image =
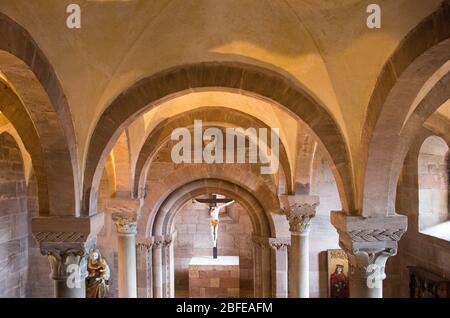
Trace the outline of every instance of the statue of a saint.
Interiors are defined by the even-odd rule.
[[[87,267],[88,275],[86,279],[86,298],[105,298],[109,297],[109,286],[110,270],[108,265],[105,260],[101,255],[98,249],[96,249],[90,254]]]

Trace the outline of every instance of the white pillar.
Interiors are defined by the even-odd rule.
[[[163,272],[162,268],[163,264],[163,254],[162,256],[163,240],[161,239],[157,239],[155,238],[153,243],[152,258],[153,285],[153,298],[163,298]]]
[[[281,198],[283,204],[283,208],[289,223],[289,227],[291,234],[291,245],[289,251],[289,260],[288,258],[289,274],[288,285],[290,298],[309,298],[309,238],[310,222],[311,218],[315,216],[315,210],[318,203],[318,196],[310,196],[282,195]]]
[[[288,266],[287,251],[290,244],[289,239],[275,238],[269,238],[269,244],[272,249],[272,297],[277,298],[286,298],[288,295]]]
[[[163,279],[162,284],[163,288],[163,298],[174,298],[174,284],[172,284],[174,277],[174,268],[172,267],[173,255],[173,239],[171,235],[165,237],[163,241],[162,252],[162,269]],[[173,297],[172,294],[172,288],[173,290]]]
[[[112,216],[114,222],[116,226],[118,239],[118,276],[119,298],[137,298],[136,262],[136,238],[137,218],[136,214],[122,214],[114,213]]]
[[[345,251],[347,255],[349,263],[349,290],[351,298],[383,298],[383,281],[386,277],[385,270],[385,265],[389,257],[396,255],[399,240],[407,228],[407,217],[402,215],[382,216],[368,218],[357,216],[349,216],[341,212],[332,212],[331,217],[331,222],[336,228],[339,234],[339,244]]]

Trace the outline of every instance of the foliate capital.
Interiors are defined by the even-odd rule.
[[[315,216],[316,212],[316,208],[319,204],[319,200],[317,196],[295,195],[281,195],[280,198],[282,205],[282,209],[288,220],[291,233],[296,234],[301,234],[308,233],[310,227],[310,223],[311,219]]]

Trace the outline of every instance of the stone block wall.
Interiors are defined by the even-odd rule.
[[[419,198],[419,229],[422,230],[438,224],[447,221],[449,217],[448,204],[448,175],[447,166],[445,158],[448,151],[448,147],[446,143],[442,138],[435,136],[431,136],[426,139],[421,147],[418,159],[418,176]]]
[[[50,266],[47,257],[42,255],[38,244],[32,235],[30,234],[28,238],[29,267],[28,272],[27,297],[38,298],[49,298],[54,297],[54,291],[53,282],[50,278]],[[32,175],[28,184],[28,233],[32,233],[31,228],[31,219],[39,214],[37,191],[37,184],[34,175]]]
[[[189,265],[189,297],[205,297],[236,298],[240,296],[240,290],[239,285],[240,277],[238,265],[211,265],[207,266]]]
[[[408,229],[399,242],[398,251],[398,255],[389,259],[386,268],[387,279],[384,282],[384,297],[409,297],[409,273],[408,266],[419,266],[442,277],[450,277],[450,241],[421,233],[419,224],[420,218],[419,189],[418,191],[419,179],[419,174],[425,170],[418,167],[418,156],[421,143],[417,143],[412,146],[408,155],[405,160],[402,175],[399,181],[397,189],[397,198],[396,207],[397,213],[403,214],[408,217]]]
[[[341,207],[339,196],[335,180],[327,162],[320,154],[316,154],[310,192],[313,195],[318,195],[320,198],[320,204],[317,208],[316,215],[311,222],[311,228],[309,240],[310,244],[310,297],[317,298],[324,298],[328,297],[328,284],[327,249],[339,249],[339,237],[336,230],[330,221],[330,211],[339,211]]]
[[[15,141],[8,133],[0,134],[0,297],[25,297],[28,278],[28,239],[27,188],[24,175],[20,150]]]

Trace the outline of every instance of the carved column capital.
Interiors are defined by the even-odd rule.
[[[269,243],[270,247],[277,251],[287,251],[287,250],[290,245],[290,240],[287,238],[269,238]]]
[[[139,249],[144,249],[149,250],[151,249],[153,245],[153,241],[149,239],[140,239],[136,244],[136,248]]]
[[[119,235],[135,235],[137,232],[137,215],[134,213],[125,213],[117,212],[112,214],[112,219],[116,227],[116,229]]]
[[[282,205],[282,210],[286,216],[289,223],[289,228],[292,234],[307,234],[309,231],[311,218],[312,219],[315,215],[319,200],[317,196],[293,195],[281,195],[280,198]]]
[[[51,273],[50,277],[54,280],[61,281],[67,281],[70,275],[75,273],[79,275],[73,275],[78,279],[84,280],[87,276],[87,259],[95,244],[95,240],[91,240],[87,242],[42,242],[40,245],[41,254],[47,256],[51,267]]]
[[[159,238],[155,238],[153,239],[153,243],[152,248],[154,249],[158,249],[163,247],[164,245],[164,238],[160,237]]]
[[[47,256],[51,267],[51,278],[58,281],[64,281],[71,277],[77,280],[84,280],[87,274],[87,258],[90,252],[95,247],[96,236],[103,226],[104,220],[103,214],[97,214],[87,217],[54,216],[48,217],[36,217],[32,219],[32,231],[34,236],[40,247],[41,254]]]
[[[339,237],[339,245],[345,250],[349,260],[349,268],[352,274],[362,279],[366,279],[368,285],[374,286],[380,288],[382,282],[385,278],[385,265],[388,258],[397,254],[398,242],[407,229],[407,217],[400,215],[369,217],[353,216],[349,216],[341,212],[331,212],[331,221],[338,231]]]

